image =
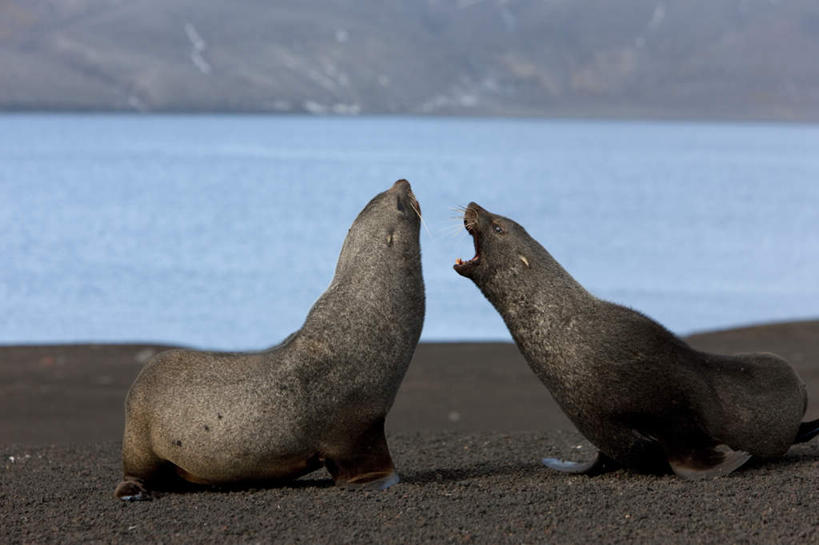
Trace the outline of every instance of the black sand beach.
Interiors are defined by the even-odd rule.
[[[543,455],[579,458],[591,450],[558,409],[512,344],[420,344],[387,423],[388,441],[403,481],[384,492],[349,491],[335,488],[323,469],[281,488],[208,490],[168,494],[152,502],[124,504],[111,496],[119,477],[119,442],[124,394],[144,361],[163,346],[91,345],[0,347],[0,543],[240,543],[819,543],[819,440],[792,448],[786,457],[772,461],[755,460],[728,477],[705,482],[685,482],[671,476],[645,476],[622,470],[594,478],[556,474],[538,464]],[[811,401],[806,419],[819,418],[819,322],[795,322],[695,335],[688,339],[695,347],[722,353],[770,351],[789,359],[807,384]]]

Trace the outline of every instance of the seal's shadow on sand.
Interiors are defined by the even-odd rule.
[[[767,458],[753,457],[745,464],[737,470],[737,473],[747,473],[762,469],[776,470],[777,471],[786,469],[796,465],[809,462],[814,463],[819,462],[819,448],[813,445],[801,445],[792,448],[784,456],[775,458]]]
[[[249,482],[226,485],[203,485],[191,483],[181,480],[155,485],[152,491],[157,498],[172,494],[195,494],[209,492],[221,493],[240,492],[248,492],[272,489],[290,489],[295,490],[315,488],[331,488],[335,486],[332,477],[328,474],[325,479],[318,476],[311,478],[302,478],[294,480],[272,483]]]
[[[397,484],[424,485],[447,482],[458,482],[473,479],[500,476],[513,476],[526,477],[537,474],[556,476],[562,476],[561,473],[551,470],[537,461],[529,463],[500,464],[491,462],[478,463],[468,467],[453,467],[415,471],[399,471],[401,481]],[[336,487],[332,478],[323,467],[299,479],[277,482],[248,482],[217,486],[213,485],[198,485],[179,479],[166,482],[162,487],[155,489],[159,496],[167,494],[192,494],[206,492],[246,492],[271,489],[288,489],[292,490],[311,489],[327,489]],[[737,470],[734,476],[751,476],[760,470],[780,471],[803,463],[819,461],[819,448],[807,445],[793,450],[783,457],[769,459],[753,457],[747,463]],[[632,472],[636,478],[642,475],[653,475],[657,477],[670,477],[674,474],[670,471],[661,474]],[[616,471],[631,473],[630,470],[620,469]]]
[[[421,485],[433,483],[448,482],[455,482],[477,478],[510,475],[529,475],[547,470],[542,464],[535,462],[525,463],[502,465],[491,463],[481,463],[471,467],[459,468],[444,468],[402,473],[401,478],[403,483]]]
[[[421,485],[444,482],[455,482],[478,478],[498,476],[530,476],[536,474],[547,476],[568,477],[568,475],[552,470],[538,462],[501,465],[487,462],[466,468],[445,468],[403,473],[401,477],[403,483]],[[738,476],[742,475],[751,476],[757,471],[766,469],[774,471],[780,471],[802,463],[819,461],[819,450],[814,449],[799,449],[803,452],[791,452],[783,457],[777,458],[759,458],[753,457],[734,474]],[[669,468],[667,472],[637,472],[632,470],[620,468],[616,472],[624,472],[636,476],[673,477],[673,473]],[[592,480],[602,475],[588,476]]]
[[[566,477],[569,476],[553,470],[536,461],[530,463],[500,464],[489,462],[485,462],[462,468],[447,468],[402,472],[401,477],[403,483],[421,485],[444,482],[455,482],[478,478],[498,476],[516,476],[525,477],[538,474],[545,476]],[[810,462],[815,463],[819,460],[819,448],[807,445],[793,448],[786,456],[775,458],[765,458],[753,457],[733,474],[737,476],[752,476],[760,470],[783,471],[797,465]],[[639,472],[622,468],[618,468],[614,472],[632,474],[636,478],[642,476],[667,477],[672,478],[674,475],[670,468],[664,472]],[[587,477],[593,479],[602,475]]]
[[[400,480],[397,486],[403,484],[422,485],[446,482],[456,482],[478,478],[510,475],[527,476],[537,473],[546,473],[550,471],[538,462],[503,465],[484,463],[465,468],[447,468],[413,471],[399,472]],[[247,482],[228,485],[200,485],[177,479],[166,482],[153,488],[158,496],[169,494],[195,494],[205,492],[246,492],[271,489],[324,489],[336,487],[332,478],[323,468],[298,479],[279,482]]]
[[[151,484],[151,490],[157,498],[169,494],[196,494],[206,492],[246,492],[270,489],[289,489],[330,488],[336,485],[331,476],[323,467],[297,479],[274,481],[244,481],[235,483],[216,485],[199,484],[188,482],[174,474],[171,469],[165,470],[162,480]]]

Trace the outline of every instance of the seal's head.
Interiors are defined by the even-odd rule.
[[[350,228],[342,249],[338,266],[343,267],[354,260],[359,264],[372,262],[373,265],[403,258],[408,259],[420,258],[419,236],[421,217],[421,212],[419,204],[408,181],[403,179],[397,181],[387,190],[375,196],[362,210]]]
[[[475,256],[467,262],[458,257],[453,269],[460,274],[477,282],[482,278],[493,276],[500,272],[530,267],[532,261],[542,249],[538,243],[528,235],[523,227],[508,218],[491,213],[472,201],[465,210],[463,219],[466,230],[473,237]]]

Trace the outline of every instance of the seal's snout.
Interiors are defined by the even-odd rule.
[[[470,210],[477,215],[490,215],[490,213],[475,202],[470,202],[467,207],[467,210]]]
[[[464,211],[464,215],[463,219],[465,228],[468,232],[474,236],[474,231],[477,229],[479,217],[479,210],[483,210],[475,203],[471,202]]]
[[[411,185],[406,179],[400,179],[395,182],[390,190],[390,191],[399,193],[399,199],[406,199],[409,205],[419,218],[421,217],[421,211],[420,206],[412,190]]]

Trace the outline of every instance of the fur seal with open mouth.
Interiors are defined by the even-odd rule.
[[[268,483],[292,479],[325,465],[337,484],[362,484],[383,489],[398,481],[384,434],[384,422],[417,345],[424,319],[425,301],[419,240],[420,208],[407,180],[399,180],[388,190],[375,196],[358,215],[346,236],[331,284],[312,307],[302,327],[279,345],[259,353],[227,353],[175,350],[160,353],[147,363],[128,392],[122,452],[123,478],[114,495],[124,500],[150,499],[150,490],[177,478],[199,484]]]
[[[805,385],[786,361],[772,354],[718,355],[697,351],[651,319],[631,309],[596,298],[586,291],[552,256],[517,223],[470,203],[464,212],[464,224],[474,241],[476,256],[468,261],[457,259],[454,270],[473,281],[501,315],[525,359],[576,427],[599,451],[593,462],[581,463],[544,458],[547,467],[573,473],[598,473],[621,466],[652,472],[671,470],[686,479],[710,478],[732,472],[752,456],[769,457],[783,455],[793,443],[807,441],[819,433],[819,420],[801,423],[807,404]]]

